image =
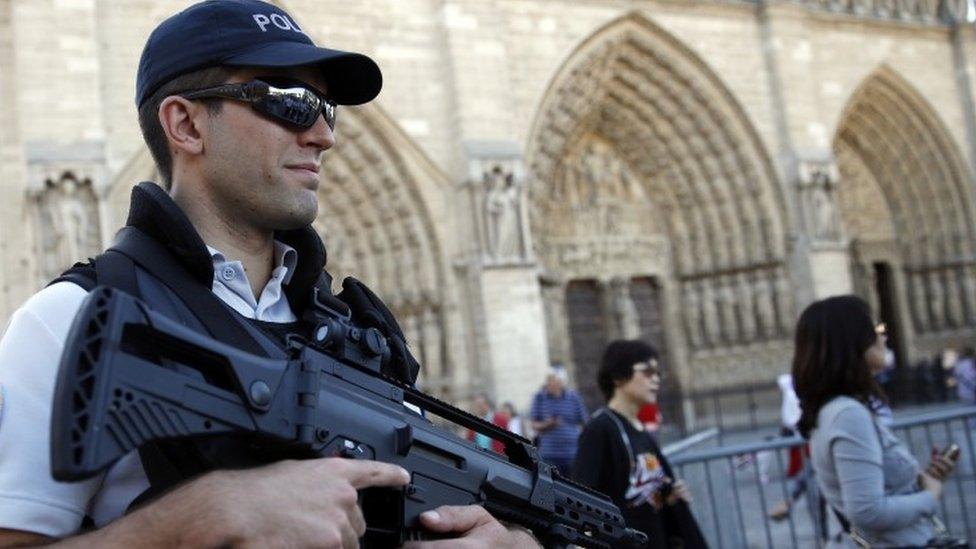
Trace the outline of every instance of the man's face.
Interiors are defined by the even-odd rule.
[[[222,111],[217,116],[211,116],[201,175],[220,207],[237,223],[263,230],[283,230],[299,228],[313,222],[317,213],[317,192],[322,153],[335,144],[334,135],[321,115],[312,127],[305,129],[289,127],[254,110],[249,103],[223,99]],[[328,92],[320,71],[310,68],[290,68],[286,69],[242,69],[231,78],[229,82],[245,82],[259,76],[282,77],[302,81],[323,92]]]
[[[490,407],[486,399],[482,396],[476,396],[473,403],[473,409],[476,415],[480,417],[486,415],[490,411]]]
[[[546,388],[549,393],[553,395],[557,395],[561,393],[563,389],[563,383],[560,377],[554,374],[547,375],[546,384]]]

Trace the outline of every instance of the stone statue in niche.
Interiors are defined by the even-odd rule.
[[[815,237],[822,239],[829,239],[836,238],[839,232],[838,227],[838,220],[837,213],[825,187],[816,187],[813,191],[813,201],[815,217]]]
[[[962,300],[960,299],[959,290],[960,287],[956,269],[951,268],[946,271],[946,284],[945,288],[947,297],[947,319],[950,326],[955,327],[963,326],[963,316],[964,316]]]
[[[573,163],[567,163],[561,175],[552,187],[549,198],[553,203],[560,204],[576,205],[580,204],[580,182],[581,176],[576,167]]]
[[[418,343],[422,349],[422,353],[427,374],[433,378],[439,378],[444,374],[441,347],[442,342],[441,331],[441,326],[437,312],[433,306],[427,306],[423,308],[421,319],[422,333],[422,341]]]
[[[946,315],[944,301],[945,295],[943,291],[942,281],[938,272],[931,272],[928,277],[929,301],[932,315],[931,318],[933,328],[937,330],[945,326]]]
[[[689,282],[684,284],[683,293],[683,302],[684,306],[683,315],[688,342],[693,349],[701,348],[703,343],[702,324],[702,310],[701,301],[694,283]]]
[[[755,291],[756,303],[756,318],[759,323],[762,336],[768,339],[775,337],[777,331],[775,310],[773,303],[772,294],[768,278],[760,273],[753,282]]]
[[[626,201],[634,196],[634,182],[625,165],[614,153],[613,149],[606,143],[596,140],[591,140],[584,149],[580,166],[586,180],[590,185],[589,203],[593,204],[608,201]]]
[[[961,279],[963,290],[963,295],[966,307],[965,318],[966,324],[970,326],[976,324],[976,273],[973,266],[967,266],[962,269]]]
[[[923,332],[928,331],[930,326],[927,302],[927,296],[924,279],[924,275],[920,273],[911,274],[912,286],[912,300],[917,332]]]
[[[748,276],[745,274],[740,274],[737,281],[738,297],[742,341],[747,342],[753,341],[756,337],[757,330],[756,321],[756,311],[754,307],[752,286]]]
[[[75,262],[97,254],[101,247],[100,228],[97,200],[90,179],[80,179],[70,172],[65,172],[57,179],[47,179],[38,198],[38,208],[41,251],[44,278],[50,279]]]
[[[521,212],[522,200],[522,189],[512,173],[506,173],[501,166],[494,166],[491,170],[485,173],[483,179],[485,194],[484,198],[485,240],[487,256],[498,261],[523,259],[524,254],[522,239],[523,233]]]
[[[831,241],[839,239],[841,235],[839,216],[834,200],[834,189],[836,185],[836,168],[832,163],[821,161],[803,161],[800,166],[800,185],[805,197],[805,216],[807,220],[807,224],[813,238],[822,241]]]
[[[639,318],[635,303],[631,297],[629,280],[621,278],[615,278],[610,282],[611,302],[614,318],[617,324],[618,332],[619,336],[624,339],[637,339],[640,335]]]
[[[733,281],[729,279],[717,281],[721,316],[721,324],[723,339],[728,343],[733,344],[739,341],[739,332],[736,311],[737,301],[733,287]]]
[[[793,302],[794,296],[785,273],[779,270],[775,275],[775,288],[776,306],[779,323],[779,333],[783,335],[792,333],[796,322],[794,311]]]
[[[704,319],[705,338],[710,346],[717,346],[721,340],[721,328],[718,308],[714,289],[710,280],[702,280],[700,283],[702,287],[702,308]]]

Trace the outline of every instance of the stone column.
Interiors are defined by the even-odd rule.
[[[532,252],[526,208],[525,184],[520,151],[514,143],[481,143],[469,146],[469,177],[463,184],[467,192],[463,207],[468,208],[464,217],[470,225],[472,238],[465,262],[471,267],[477,294],[471,305],[481,310],[470,316],[482,325],[471,330],[477,337],[476,349],[480,371],[472,390],[486,390],[500,400],[510,400],[524,409],[543,380],[550,363],[545,328],[545,311],[539,279],[539,269]]]

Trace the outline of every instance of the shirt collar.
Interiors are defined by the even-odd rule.
[[[295,271],[298,259],[298,254],[296,249],[279,241],[273,241],[274,249],[274,262],[273,271],[282,266],[285,270],[280,281],[282,285],[287,285],[290,281]],[[212,262],[215,268],[223,263],[228,261],[225,255],[219,250],[209,245],[205,245],[208,251]]]
[[[195,279],[210,288],[214,279],[214,266],[205,244],[184,213],[161,187],[151,182],[143,182],[136,185],[132,191],[129,214],[126,225],[135,228],[161,243],[173,256]],[[293,311],[305,311],[313,289],[321,278],[328,285],[332,279],[324,269],[327,257],[323,242],[310,224],[299,229],[275,232],[275,240],[291,245],[299,252],[294,270],[289,272],[290,282],[284,289]]]

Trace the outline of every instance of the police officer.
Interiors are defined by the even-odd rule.
[[[103,475],[81,483],[57,483],[51,477],[49,427],[58,360],[72,319],[88,291],[96,285],[108,285],[133,293],[164,314],[226,342],[267,357],[281,353],[284,333],[302,330],[313,292],[329,294],[330,279],[324,271],[326,251],[311,226],[318,210],[316,193],[323,154],[335,144],[336,105],[367,103],[380,92],[381,74],[375,63],[363,54],[318,48],[286,12],[258,0],[219,0],[198,3],[161,23],[148,38],[137,72],[136,103],[145,140],[158,166],[162,185],[139,183],[133,191],[127,224],[112,247],[89,262],[78,264],[31,298],[14,314],[0,343],[0,547],[61,541],[87,546],[224,546],[224,545],[355,547],[366,529],[356,490],[377,486],[402,486],[410,482],[406,471],[391,464],[330,458],[288,461],[234,469],[218,466],[228,455],[232,464],[248,463],[247,450],[234,441],[164,442],[126,456]],[[481,507],[443,507],[422,516],[424,526],[448,538],[463,538],[464,546],[523,547],[536,544],[525,531],[507,529]],[[375,294],[351,278],[338,296],[351,310],[354,321],[383,330],[391,343],[393,358],[385,367],[387,374],[412,382],[418,372],[396,321]],[[459,539],[417,543],[419,547],[456,547]]]

